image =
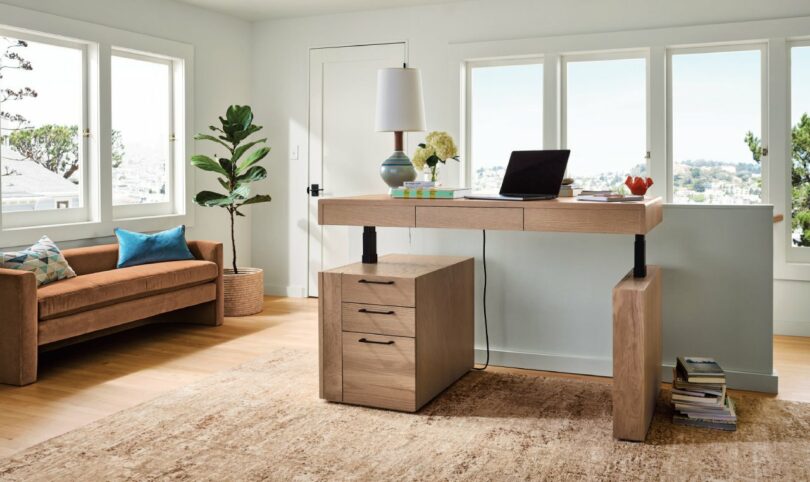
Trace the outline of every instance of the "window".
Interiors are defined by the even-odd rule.
[[[147,56],[116,51],[112,58],[111,72],[112,98],[112,158],[113,206],[151,205],[168,204],[171,197],[171,177],[173,160],[172,145],[172,78],[171,61]],[[119,217],[140,214],[131,209],[127,211],[121,210]]]
[[[722,50],[675,50],[670,57],[671,134],[672,186],[672,201],[678,203],[733,204],[749,204],[761,202],[762,184],[761,158],[754,152],[762,139],[763,49],[748,47]]]
[[[192,134],[189,122],[193,46],[63,18],[47,20],[33,15],[30,20],[20,19],[27,29],[21,30],[14,26],[0,26],[0,246],[29,245],[32,238],[45,234],[57,241],[109,236],[115,227],[141,231],[155,231],[182,224],[193,225],[193,210],[188,210],[192,181],[186,174],[186,145]],[[4,16],[6,7],[0,4],[0,14],[5,22],[16,20],[13,12]],[[69,38],[76,32],[81,32],[82,39]],[[37,26],[45,31],[35,32]]]
[[[44,223],[86,220],[88,199],[88,151],[84,134],[87,127],[86,114],[85,49],[83,45],[0,31],[0,172],[2,200],[3,225],[12,227],[34,222]]]
[[[594,58],[590,56],[581,58],[573,57],[564,59],[564,81],[565,91],[563,108],[565,145],[571,152],[568,167],[568,176],[575,178],[575,183],[585,189],[615,190],[620,188],[628,175],[645,175],[647,170],[646,161],[647,144],[646,65],[645,58]]]
[[[791,92],[791,148],[792,167],[791,186],[791,242],[794,247],[810,247],[810,82],[810,45],[792,47],[790,53],[791,74],[790,78]]]
[[[543,65],[538,60],[470,63],[467,70],[469,131],[469,152],[471,187],[477,191],[498,192],[511,152],[515,150],[541,149],[543,145]]]

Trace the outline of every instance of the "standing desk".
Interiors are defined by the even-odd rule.
[[[646,265],[646,246],[645,235],[663,220],[663,203],[660,197],[629,203],[595,203],[578,201],[574,198],[563,198],[547,201],[516,201],[413,199],[394,199],[385,194],[319,199],[318,220],[320,225],[364,226],[362,263],[377,263],[376,227],[436,228],[614,234],[634,235],[634,252],[633,267],[613,289],[613,434],[615,438],[634,441],[644,441],[652,418],[660,386],[661,346],[661,275],[659,267]]]

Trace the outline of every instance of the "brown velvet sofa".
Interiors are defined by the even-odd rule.
[[[63,254],[76,273],[76,277],[47,284],[37,288],[34,273],[0,268],[0,384],[25,385],[36,381],[39,349],[85,339],[149,322],[178,322],[218,326],[222,324],[224,316],[223,247],[221,243],[206,241],[191,241],[187,244],[196,259],[156,263],[117,269],[118,244],[64,250]]]

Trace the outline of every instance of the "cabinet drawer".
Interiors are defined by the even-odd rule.
[[[429,207],[417,206],[416,211],[416,227],[439,228],[474,229],[507,230],[523,230],[523,208],[487,208],[465,207]]]
[[[351,303],[342,303],[342,330],[347,331],[385,335],[415,337],[415,309],[396,306],[374,305]]]
[[[413,338],[344,332],[342,338],[343,368],[343,402],[406,411],[416,411],[415,383],[415,342]]]
[[[400,278],[370,275],[358,275],[342,274],[342,301],[347,302],[382,305],[392,305],[410,307],[415,306],[415,280],[411,278]]]

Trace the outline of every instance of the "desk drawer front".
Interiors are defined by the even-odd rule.
[[[415,341],[411,338],[344,332],[342,340],[343,360],[343,401],[349,403],[414,412],[416,403],[415,390]]]
[[[413,206],[375,206],[353,205],[320,205],[319,210],[319,224],[324,225],[378,226],[385,227],[415,227],[415,211]]]
[[[417,206],[416,211],[416,227],[440,228],[473,229],[510,230],[523,230],[523,208],[493,208],[459,207],[441,207]]]
[[[415,337],[415,309],[396,306],[387,306],[351,303],[342,303],[342,331],[362,332],[384,335]]]
[[[415,279],[365,275],[356,275],[342,274],[342,298],[344,302],[349,302],[379,305],[391,305],[409,307],[415,307]]]
[[[628,234],[645,233],[648,229],[642,224],[643,218],[643,210],[593,209],[540,209],[526,208],[524,214],[526,231],[569,232],[618,234]]]

